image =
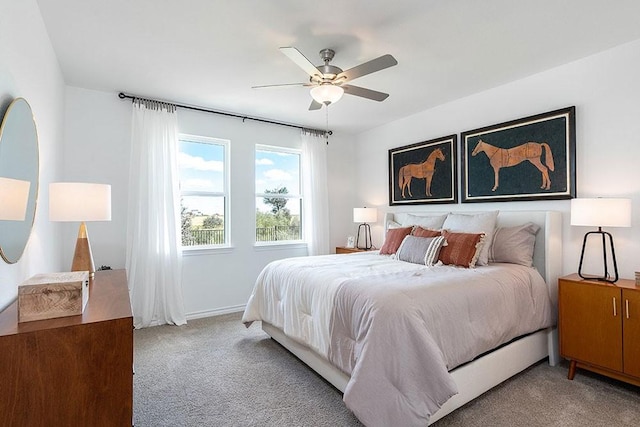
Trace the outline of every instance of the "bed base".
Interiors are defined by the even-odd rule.
[[[557,329],[553,327],[530,334],[499,348],[457,368],[450,372],[458,387],[459,393],[447,401],[430,419],[430,424],[438,420],[516,374],[524,370],[539,361],[548,357],[550,366],[556,366],[560,360]],[[537,233],[534,257],[534,265],[542,275],[549,289],[549,295],[555,311],[557,306],[557,280],[562,270],[562,217],[560,212],[552,211],[500,211],[498,218],[498,226],[512,226],[531,221],[539,225],[542,229]],[[326,359],[307,347],[289,338],[279,329],[263,321],[262,328],[270,336],[343,393],[349,380],[348,376],[330,364]],[[402,223],[402,213],[389,212],[385,216],[385,225],[391,220]],[[410,212],[419,216],[421,212]],[[423,214],[432,214],[435,212],[426,212]]]
[[[549,356],[549,344],[555,340],[556,328],[551,328],[528,335],[499,348],[457,368],[450,372],[458,387],[459,393],[451,398],[435,413],[431,416],[430,423],[433,423],[511,377]],[[281,330],[270,324],[262,321],[262,329],[271,337],[343,393],[350,377],[332,365],[325,359],[306,346],[295,341],[286,336]],[[553,365],[558,362],[550,358],[549,362]]]

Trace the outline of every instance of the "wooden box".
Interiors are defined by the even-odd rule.
[[[35,275],[21,284],[18,288],[18,322],[24,322],[76,315],[82,314],[89,298],[89,276],[87,271],[74,272],[52,273]]]

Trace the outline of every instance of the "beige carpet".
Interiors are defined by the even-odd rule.
[[[181,426],[362,426],[343,404],[339,392],[263,333],[257,323],[247,330],[240,322],[240,313],[212,318],[194,320],[184,327],[163,326],[135,331],[134,421],[136,427]],[[450,426],[640,426],[640,388],[631,386],[579,370],[574,381],[566,380],[567,366],[553,367],[540,363],[488,392],[436,423],[437,427]]]

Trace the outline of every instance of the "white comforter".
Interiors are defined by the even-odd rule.
[[[373,277],[390,273],[423,270],[424,266],[397,261],[388,256],[379,255],[375,252],[344,255],[333,255],[291,258],[275,261],[266,266],[258,277],[252,293],[247,304],[242,321],[248,323],[259,320],[263,320],[281,329],[287,336],[307,345],[327,359],[329,347],[329,326],[334,304],[334,298],[339,286],[348,279]]]
[[[472,269],[443,266],[428,267],[399,261],[374,253],[349,254],[285,259],[268,264],[259,276],[243,317],[244,323],[263,320],[283,330],[286,335],[309,346],[351,377],[344,394],[345,404],[367,425],[425,425],[430,415],[457,391],[447,371],[518,336],[552,325],[553,321],[547,288],[542,278],[534,269],[514,265],[498,264]],[[419,348],[421,354],[408,354],[409,348]],[[405,361],[398,366],[398,357]],[[403,346],[402,340],[412,341]]]

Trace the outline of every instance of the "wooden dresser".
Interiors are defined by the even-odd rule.
[[[4,426],[131,426],[133,403],[133,321],[125,270],[97,271],[90,287],[89,301],[82,315],[21,323],[17,323],[17,302],[0,312],[0,423]]]
[[[559,278],[559,332],[561,356],[571,360],[568,378],[572,380],[578,367],[640,386],[640,289],[633,280],[621,279],[614,284],[600,281],[584,280],[575,274]]]
[[[354,248],[342,247],[340,246],[335,248],[336,254],[344,254],[369,251],[366,249]]]

